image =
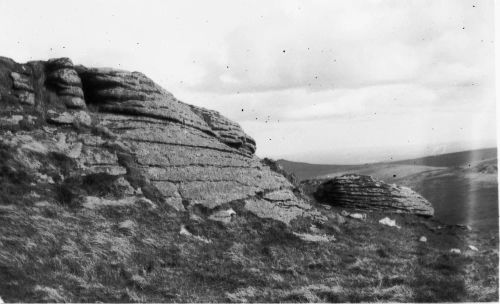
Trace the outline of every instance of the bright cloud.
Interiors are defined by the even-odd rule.
[[[281,1],[136,1],[132,0],[86,1],[39,1],[5,0],[0,2],[0,43],[3,55],[21,61],[66,56],[83,65],[108,66],[141,71],[186,102],[214,109],[241,123],[247,132],[256,139],[260,156],[284,157],[311,162],[358,162],[416,155],[453,147],[472,148],[495,145],[494,36],[493,1],[419,0]]]

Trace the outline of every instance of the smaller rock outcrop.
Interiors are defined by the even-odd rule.
[[[26,68],[21,73],[15,72],[11,72],[12,84],[14,90],[14,94],[18,97],[21,103],[29,105],[35,105],[35,100],[34,89],[32,84],[31,77]]]
[[[229,146],[239,150],[242,152],[250,154],[255,154],[256,146],[255,140],[243,132],[240,125],[224,117],[215,111],[193,106],[191,106],[192,111],[202,118],[212,130],[220,140]]]
[[[322,203],[349,208],[366,209],[376,211],[386,211],[398,213],[409,213],[427,216],[433,216],[434,210],[430,202],[414,191],[409,188],[395,185],[376,180],[369,176],[357,175],[349,174],[327,180],[320,184],[312,194],[316,200]]]
[[[59,58],[55,59],[48,60],[46,67],[48,72],[46,81],[48,85],[54,88],[60,98],[68,108],[85,108],[86,106],[84,99],[84,94],[82,88],[82,83],[78,74],[75,70],[72,61],[68,58]]]

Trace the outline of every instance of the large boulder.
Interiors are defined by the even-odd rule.
[[[317,201],[326,204],[348,208],[365,209],[377,211],[386,211],[400,213],[408,213],[426,216],[434,216],[434,210],[431,203],[414,191],[409,188],[383,182],[376,180],[369,176],[349,174],[323,181],[319,180],[311,182],[304,182],[305,185],[312,186],[315,190],[308,189],[305,191],[311,193]]]
[[[80,65],[74,66],[70,59],[62,58],[19,64],[8,58],[0,58],[0,117],[16,127],[9,130],[0,130],[0,138],[14,149],[20,149],[27,141],[15,139],[20,136],[33,139],[46,151],[66,154],[77,163],[70,176],[87,176],[93,174],[105,174],[128,179],[158,203],[168,205],[180,211],[193,208],[198,205],[211,212],[237,201],[242,202],[246,209],[258,216],[271,218],[287,223],[299,216],[314,216],[318,214],[308,203],[294,194],[294,186],[282,175],[270,169],[255,156],[255,141],[243,131],[239,125],[216,112],[183,103],[143,74],[107,68],[88,68]],[[18,127],[26,118],[27,113],[35,115],[36,121],[28,128]],[[71,147],[78,147],[78,152],[73,151]]]

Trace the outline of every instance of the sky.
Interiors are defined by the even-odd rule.
[[[241,1],[237,0],[193,1],[116,0],[100,1],[44,1],[0,0],[0,55],[22,62],[59,57],[70,57],[75,64],[141,71],[184,102],[216,110],[240,124],[248,134],[257,140],[257,156],[315,163],[362,163],[409,158],[425,155],[496,146],[496,127],[494,49],[494,1],[443,0],[325,1]]]

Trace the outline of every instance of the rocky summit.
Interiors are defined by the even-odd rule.
[[[287,223],[300,215],[315,215],[311,206],[293,193],[293,187],[287,179],[271,170],[254,155],[256,147],[254,140],[243,131],[239,125],[216,112],[183,103],[141,73],[104,68],[89,68],[82,66],[74,66],[69,58],[61,58],[19,64],[7,58],[0,58],[1,143],[15,149],[36,172],[38,168],[30,160],[29,153],[55,153],[75,163],[74,169],[69,173],[72,177],[105,174],[113,176],[132,184],[134,194],[123,193],[108,199],[138,198],[144,196],[170,206],[180,211],[198,206],[205,208],[210,211],[236,200],[244,200],[247,209],[262,217],[270,217]],[[49,176],[55,181],[68,177]],[[145,186],[149,191],[138,194]],[[91,199],[85,196],[82,201]]]
[[[348,174],[326,180],[305,181],[303,183],[308,192],[312,194],[317,201],[323,203],[348,208],[352,208],[403,213],[409,213],[427,216],[433,216],[434,212],[433,205],[420,195],[409,188],[376,180],[369,176],[351,174]]]

